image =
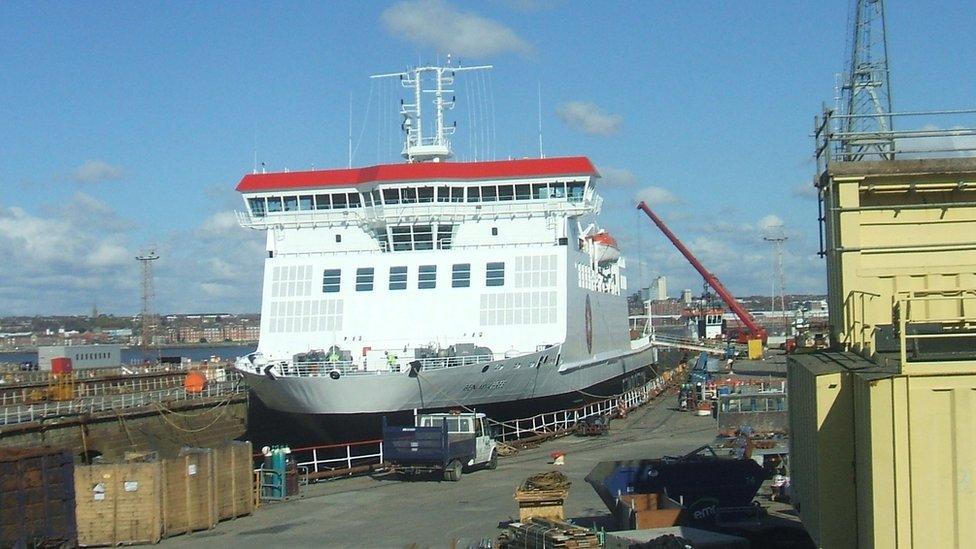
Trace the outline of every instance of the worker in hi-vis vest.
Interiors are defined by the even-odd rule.
[[[391,371],[399,372],[398,358],[396,354],[390,352],[386,352],[387,362],[389,367]]]

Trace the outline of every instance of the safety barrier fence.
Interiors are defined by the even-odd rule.
[[[183,386],[139,392],[114,395],[102,395],[68,400],[0,406],[0,425],[8,425],[36,421],[49,418],[112,411],[119,411],[162,403],[168,403],[197,400],[221,396],[230,396],[237,393],[245,393],[247,389],[236,375],[227,377],[228,381],[208,383],[200,392],[188,392]]]
[[[275,366],[272,371],[274,375],[284,377],[326,377],[338,375],[375,375],[407,372],[410,368],[411,363],[418,362],[422,371],[430,371],[453,367],[487,363],[493,360],[493,355],[471,355],[468,356],[434,357],[418,359],[398,359],[396,363],[392,365],[385,362],[378,368],[365,369],[358,363],[351,361],[313,361],[295,362],[282,366]]]
[[[643,385],[625,392],[575,408],[539,414],[531,417],[503,422],[489,419],[495,440],[508,443],[532,436],[549,435],[567,432],[589,418],[613,417],[622,411],[639,407],[666,391],[684,369],[666,372]],[[352,442],[296,448],[291,450],[297,466],[308,471],[311,478],[352,474],[359,468],[374,467],[383,464],[384,450],[382,440],[368,440]],[[260,459],[260,453],[254,457]]]

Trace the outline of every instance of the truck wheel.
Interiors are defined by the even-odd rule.
[[[496,469],[498,464],[498,457],[497,452],[493,451],[490,459],[486,467],[487,469],[492,470]]]
[[[452,460],[445,469],[444,474],[444,480],[449,481],[455,482],[459,480],[462,474],[462,465],[460,461],[456,460]]]

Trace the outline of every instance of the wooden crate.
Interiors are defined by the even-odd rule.
[[[184,449],[178,457],[163,461],[163,538],[199,530],[212,529],[218,521],[216,491],[216,480],[213,449]]]
[[[556,520],[536,517],[524,523],[514,523],[509,525],[508,536],[509,540],[508,547],[512,549],[597,549],[601,546],[599,538],[594,531]]]
[[[252,514],[254,506],[254,483],[252,453],[252,446],[250,442],[233,441],[215,449],[216,492],[218,519],[222,520]]]
[[[568,490],[527,490],[517,489],[515,493],[514,498],[519,507],[519,522],[525,522],[534,517],[546,518],[560,520],[564,519],[564,501],[568,494]]]
[[[0,448],[0,547],[29,547],[55,545],[74,546],[76,539],[75,510],[74,460],[70,451],[56,448],[41,447],[37,448]]]
[[[75,467],[76,510],[79,545],[86,546],[157,543],[162,537],[162,466],[160,462],[141,462],[137,463],[102,464]]]

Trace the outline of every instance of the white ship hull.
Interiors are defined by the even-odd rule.
[[[641,348],[622,353],[610,353],[574,363],[553,364],[561,349],[555,346],[544,352],[482,364],[475,364],[414,373],[409,371],[394,375],[368,375],[342,376],[334,380],[327,375],[319,377],[275,377],[242,369],[249,385],[268,407],[285,412],[303,414],[341,414],[378,413],[464,407],[475,408],[489,404],[546,398],[575,393],[588,397],[610,396],[586,394],[586,389],[616,378],[625,377],[657,362],[656,348],[647,345]],[[538,366],[540,357],[550,359]]]

